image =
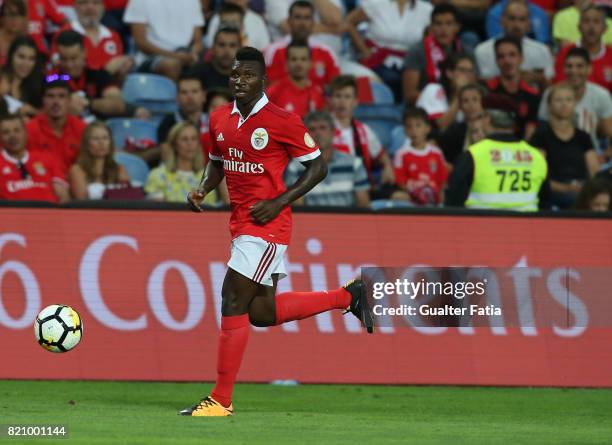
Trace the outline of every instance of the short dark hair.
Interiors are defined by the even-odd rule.
[[[483,87],[476,83],[472,83],[465,85],[460,88],[458,96],[460,98],[465,92],[470,91],[474,91],[478,93],[481,97],[481,101],[483,97],[484,98],[487,93],[485,89]]]
[[[245,15],[245,10],[240,6],[234,3],[224,2],[223,2],[220,7],[218,11],[219,16],[224,13],[236,13],[240,14],[243,18]]]
[[[47,93],[50,90],[59,88],[64,89],[70,93],[71,89],[69,83],[65,80],[59,79],[61,78],[56,78],[52,80],[48,80],[49,76],[48,77],[44,84],[43,89],[43,95]]]
[[[336,91],[344,88],[349,87],[353,88],[356,96],[358,92],[358,88],[356,78],[352,75],[344,74],[336,77],[330,82],[329,87],[329,93],[332,94]]]
[[[510,36],[504,36],[495,40],[494,46],[494,50],[496,55],[499,47],[504,44],[510,44],[515,46],[518,50],[520,54],[523,54],[522,45],[521,41],[518,39],[514,37]]]
[[[581,10],[580,16],[580,20],[587,12],[594,11],[598,12],[601,16],[602,17],[602,21],[605,23],[607,16],[606,10],[601,6],[593,4],[591,4]]]
[[[205,86],[201,78],[197,76],[194,72],[187,71],[186,73],[182,74],[179,78],[177,82],[177,87],[181,82],[188,81],[196,81],[200,83],[201,87],[205,90]]]
[[[231,34],[235,35],[238,39],[240,42],[241,36],[240,30],[236,27],[227,25],[223,25],[218,28],[219,29],[215,32],[213,40],[213,45],[217,40],[219,35],[222,34]]]
[[[0,126],[3,122],[8,121],[18,120],[24,127],[25,125],[24,121],[22,117],[22,116],[16,113],[10,113],[6,112],[8,113],[0,113]]]
[[[589,52],[584,48],[580,47],[573,47],[567,52],[565,60],[566,60],[571,57],[577,57],[581,58],[589,65],[591,64],[591,60]]]
[[[296,0],[290,5],[288,13],[289,13],[289,17],[292,14],[295,8],[306,8],[310,9],[313,15],[315,11],[314,6],[310,1],[304,0]]]
[[[335,128],[335,124],[331,115],[328,111],[313,111],[309,113],[304,117],[304,124],[308,127],[314,122],[326,122],[332,130]]]
[[[211,111],[209,109],[210,105],[215,97],[220,96],[224,97],[229,103],[233,100],[233,96],[231,92],[228,88],[213,88],[206,93],[205,111],[207,112]]]
[[[461,17],[459,12],[457,8],[453,5],[449,3],[441,3],[436,5],[432,11],[431,16],[432,23],[435,16],[446,14],[453,14],[454,18],[457,23],[461,23]]]
[[[612,198],[612,185],[607,180],[602,177],[595,177],[586,181],[579,193],[575,202],[575,208],[579,210],[590,210],[591,206],[591,202],[598,194],[609,194]]]
[[[266,68],[265,60],[263,54],[257,48],[246,46],[248,47],[243,47],[238,50],[235,57],[236,61],[243,62],[254,62],[258,64],[261,70],[261,74],[265,74]]]
[[[311,50],[307,42],[307,41],[299,39],[294,39],[288,45],[287,44],[285,56],[287,60],[289,57],[289,50],[292,48],[306,48],[308,52],[309,57],[310,59],[311,54]]]
[[[84,39],[82,35],[77,32],[73,30],[65,30],[60,33],[57,38],[56,42],[57,46],[61,46],[68,47],[78,45],[82,48],[84,48]]]
[[[431,126],[431,124],[428,113],[424,109],[420,107],[409,107],[404,110],[403,117],[402,121],[405,123],[407,119],[415,119],[420,120]]]

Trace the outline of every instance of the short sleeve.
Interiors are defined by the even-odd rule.
[[[362,160],[355,156],[354,161],[354,187],[355,191],[368,190],[370,187],[368,176]]]
[[[164,174],[161,167],[157,167],[151,171],[148,177],[145,185],[144,190],[149,198],[158,199],[163,199],[164,195],[164,191],[167,187],[167,182]]]
[[[213,113],[210,118],[209,126],[210,132],[209,130],[210,136],[210,143],[208,147],[208,158],[213,161],[223,161],[223,156],[221,151],[216,142],[217,137],[219,137],[215,128],[216,124],[215,113]]]
[[[550,89],[547,89],[542,96],[540,101],[538,113],[538,119],[543,121],[547,121],[549,117],[548,102],[548,96],[550,92]]]
[[[406,183],[408,179],[406,169],[404,165],[404,159],[405,151],[401,149],[396,152],[394,158],[394,162],[395,180],[396,184],[403,187]]]
[[[576,129],[576,134],[577,138],[577,144],[580,149],[585,153],[590,150],[594,149],[593,142],[590,135],[584,131]]]
[[[545,127],[547,124],[543,123],[539,123],[534,133],[529,140],[529,144],[536,148],[546,151],[548,150],[548,147],[546,146]]]
[[[406,56],[404,60],[404,64],[403,68],[406,69],[415,70],[420,72],[425,70],[425,56],[423,47],[423,43],[424,42],[420,41],[411,47],[408,51]]]
[[[612,117],[612,98],[610,94],[602,88],[602,94],[600,94],[598,98],[598,103],[599,102],[597,111],[600,119],[604,119]]]
[[[123,21],[127,23],[132,23],[145,24],[149,22],[149,18],[147,12],[147,4],[146,0],[129,0],[124,14]]]
[[[417,107],[422,107],[427,113],[430,119],[436,119],[445,114],[448,110],[448,101],[443,87],[439,84],[429,83],[418,97],[416,104]]]
[[[319,149],[314,140],[308,132],[297,115],[291,114],[286,121],[286,126],[280,127],[280,133],[278,137],[280,143],[284,145],[290,157],[295,159],[300,162],[305,162],[317,158],[321,154]]]

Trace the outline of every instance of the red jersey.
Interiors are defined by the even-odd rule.
[[[58,10],[58,6],[54,0],[28,0],[28,32],[35,42],[40,51],[45,55],[49,53],[44,37],[46,20],[49,20],[57,25],[61,25],[65,20],[64,15]]]
[[[58,171],[56,163],[44,153],[27,152],[25,156],[21,161],[9,155],[6,150],[2,150],[0,157],[0,199],[9,200],[25,200],[46,201],[56,203],[58,199],[53,190],[53,183],[57,181],[64,182]]]
[[[223,161],[225,174],[231,205],[230,231],[233,238],[243,235],[251,235],[277,244],[289,244],[291,233],[291,210],[286,206],[275,219],[264,225],[257,225],[250,214],[252,205],[261,200],[276,198],[286,190],[282,176],[291,157],[303,162],[320,156],[319,149],[296,114],[289,113],[268,101],[265,94],[255,105],[249,116],[243,119],[235,104],[230,103],[217,108],[210,116],[211,147],[209,157],[212,161]]]
[[[58,168],[61,176],[65,178],[71,165],[76,161],[80,148],[81,137],[86,125],[80,118],[70,115],[67,116],[63,132],[61,136],[57,136],[50,126],[46,115],[42,113],[33,118],[27,123],[26,128],[28,136],[28,142],[27,147],[30,152],[42,151],[47,153],[57,160]]]
[[[332,49],[324,45],[309,41],[311,53],[312,66],[309,72],[309,78],[313,84],[323,88],[334,78],[340,74],[338,59]],[[267,68],[267,77],[270,82],[278,81],[287,76],[286,65],[286,47],[289,43],[291,37],[286,37],[268,46],[264,52]]]
[[[448,175],[448,171],[442,151],[434,145],[429,144],[423,149],[415,149],[408,142],[395,153],[394,163],[396,179],[396,183],[401,187],[409,192],[419,202],[424,188],[431,189],[433,200],[436,204],[440,202],[441,192],[446,182]]]
[[[128,1],[129,0],[104,0],[105,9],[108,11],[115,10],[121,10],[126,8]]]
[[[592,70],[588,80],[601,86],[612,92],[612,46],[602,44],[602,48],[599,54],[591,57]],[[556,73],[555,82],[559,82],[565,79],[564,66],[565,59],[569,50],[577,46],[573,44],[561,48],[557,56],[555,64],[555,69]]]
[[[99,33],[99,40],[96,45],[86,34],[85,30],[77,19],[63,26],[54,37],[52,47],[52,52],[54,55],[57,51],[56,39],[58,35],[63,31],[70,30],[74,30],[83,36],[86,53],[86,63],[88,68],[96,70],[103,69],[108,62],[115,57],[122,55],[124,54],[123,45],[120,36],[114,31],[100,24]]]
[[[324,109],[325,101],[322,88],[311,83],[303,88],[299,88],[288,76],[275,83],[269,88],[267,93],[270,101],[289,112],[295,113],[302,117],[312,111]]]

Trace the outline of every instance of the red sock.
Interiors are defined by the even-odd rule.
[[[241,363],[242,358],[247,344],[250,330],[249,314],[234,316],[222,316],[221,321],[221,331],[219,339],[218,355],[217,360],[217,379],[216,384],[211,394],[213,398],[224,406],[229,408],[234,385]]]
[[[351,294],[344,288],[339,289],[319,292],[288,292],[280,294],[276,296],[276,324],[278,325],[290,321],[303,319],[332,309],[345,309],[351,304]]]

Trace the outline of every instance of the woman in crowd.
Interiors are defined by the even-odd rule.
[[[549,121],[540,123],[530,141],[531,145],[545,152],[549,169],[549,174],[551,189],[551,201],[554,206],[561,209],[571,208],[584,182],[596,173],[599,169],[600,165],[598,157],[589,134],[575,127],[573,117],[575,112],[576,100],[574,90],[568,85],[560,84],[551,88],[548,98],[549,112],[550,116]]]
[[[169,133],[167,143],[171,148],[164,162],[150,172],[145,188],[146,195],[151,200],[170,202],[185,202],[187,193],[198,186],[202,176],[205,165],[200,140],[199,129],[189,122],[185,121],[176,124]],[[205,204],[216,204],[216,191],[206,197]]]
[[[579,210],[586,210],[602,212],[607,212],[612,211],[612,188],[609,182],[603,179],[597,178],[592,178],[586,182],[577,196],[576,201],[575,208]]]
[[[42,93],[44,77],[42,58],[35,43],[30,37],[24,36],[20,36],[15,39],[9,49],[7,60],[6,71],[8,75],[9,85],[9,90],[8,95],[22,104],[19,109],[19,113],[23,115],[33,116],[37,113],[42,101]]]
[[[82,200],[87,199],[102,199],[108,189],[127,187],[130,179],[126,170],[114,160],[114,147],[110,128],[103,122],[97,121],[88,125],[82,136],[80,153],[76,163],[71,168],[69,172],[69,178],[71,193],[74,199]]]
[[[17,37],[27,35],[28,29],[27,7],[24,0],[3,0],[0,6],[0,66],[5,66],[9,50],[13,42]]]

